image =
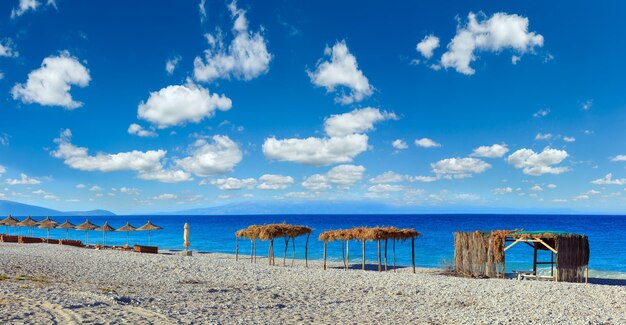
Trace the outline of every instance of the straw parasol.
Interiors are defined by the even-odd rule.
[[[75,227],[76,230],[79,230],[86,231],[86,245],[88,245],[88,243],[89,235],[88,237],[89,231],[95,230],[95,229],[99,227],[92,223],[87,219],[85,222]]]
[[[10,215],[5,218],[1,220],[0,221],[0,225],[3,225],[7,227],[7,233],[9,233],[9,227],[15,227],[19,222],[20,221]]]
[[[185,250],[187,251],[189,246],[190,246],[189,239],[189,227],[188,223],[185,223],[184,226],[184,231],[183,235],[184,243]]]
[[[61,229],[65,229],[66,231],[66,239],[70,238],[69,237],[69,229],[75,229],[76,227],[75,225],[71,223],[66,219],[66,221],[62,224],[57,226],[57,228]]]
[[[160,230],[164,229],[163,228],[159,226],[152,224],[149,220],[147,223],[139,228],[136,229],[139,231],[148,231],[148,245],[150,245],[150,235],[151,231]]]
[[[108,222],[109,221],[105,221],[105,223],[101,226],[96,228],[96,229],[94,230],[103,232],[103,245],[107,246],[106,245],[106,235],[108,232],[112,232],[115,231],[115,228],[111,227]]]
[[[57,222],[53,220],[48,217],[40,222],[38,228],[47,230],[47,240],[51,239],[50,238],[50,229],[55,228],[58,224]]]
[[[33,234],[32,233],[32,228],[39,225],[40,224],[29,216],[27,218],[18,223],[17,222],[17,226],[27,227],[29,230],[29,235]]]
[[[137,228],[129,224],[129,222],[128,222],[122,227],[117,229],[116,231],[121,232],[126,232],[126,239],[127,239],[126,243],[128,246],[129,242],[129,232],[134,231],[136,231]]]

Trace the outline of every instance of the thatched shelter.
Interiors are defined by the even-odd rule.
[[[126,232],[126,245],[129,245],[129,232],[138,230],[137,229],[137,228],[133,226],[128,222],[125,225],[117,229],[116,231],[121,232]]]
[[[70,220],[66,219],[66,221],[60,225],[57,226],[58,229],[65,229],[66,231],[66,239],[70,238],[69,237],[69,229],[75,229],[76,227],[75,225],[68,221]]]
[[[1,220],[0,221],[0,225],[3,225],[7,227],[7,234],[9,234],[9,227],[16,227],[19,222],[20,221],[10,215],[5,218]]]
[[[85,222],[75,227],[76,230],[86,231],[86,245],[88,245],[89,233],[89,231],[92,231],[99,227],[98,226],[90,222],[88,218]]]
[[[251,261],[256,262],[256,240],[269,241],[268,256],[270,266],[271,265],[275,265],[274,252],[274,240],[278,238],[283,238],[285,241],[285,247],[283,259],[283,266],[286,266],[286,257],[290,239],[292,242],[292,267],[295,260],[295,238],[302,236],[307,235],[305,246],[305,266],[308,266],[308,242],[312,229],[308,227],[304,226],[281,223],[282,224],[252,225],[246,228],[238,230],[235,234],[236,238],[236,259],[238,259],[238,254],[239,246],[238,242],[239,238],[245,238],[251,240]]]
[[[361,241],[362,249],[362,269],[365,270],[365,245],[366,241],[376,241],[378,248],[378,270],[382,271],[383,267],[381,263],[381,240],[384,244],[384,269],[387,270],[387,253],[388,241],[392,239],[393,249],[393,259],[394,273],[396,269],[395,259],[396,260],[395,248],[397,240],[404,241],[411,239],[412,249],[412,261],[413,271],[415,274],[415,257],[414,244],[415,238],[419,237],[421,234],[413,229],[401,229],[394,227],[356,227],[351,229],[328,230],[320,234],[318,239],[324,242],[324,269],[326,269],[326,250],[328,242],[338,241],[342,241],[342,259],[344,263],[344,267],[347,271],[349,264],[349,242],[353,240]]]
[[[533,248],[533,272],[520,272],[520,277],[525,278],[544,279],[567,282],[588,282],[589,243],[587,236],[572,233],[549,231],[511,231],[501,230],[488,232],[455,232],[455,244],[454,267],[455,274],[462,276],[481,277],[505,277],[505,252],[512,247],[519,243],[523,243]],[[537,271],[537,265],[551,265],[551,276],[538,276]],[[551,261],[538,261],[538,251],[551,251]]]
[[[105,222],[102,226],[95,228],[96,231],[100,231],[103,232],[103,245],[107,246],[106,245],[106,240],[107,236],[106,236],[108,232],[114,232],[115,230],[115,228],[111,227],[108,222],[109,221],[105,221]]]
[[[28,234],[31,235],[32,233],[32,229],[40,224],[29,216],[28,217],[18,223],[17,222],[17,226],[26,227],[29,229]]]
[[[135,230],[140,231],[148,231],[148,245],[150,245],[150,239],[151,231],[162,230],[163,228],[159,226],[152,224],[148,219],[147,223],[140,227]]]
[[[50,229],[56,228],[58,224],[57,222],[53,220],[48,217],[40,222],[38,228],[47,230],[47,239],[49,242],[50,238]]]

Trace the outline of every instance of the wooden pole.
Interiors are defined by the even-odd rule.
[[[310,232],[307,236],[307,239],[305,245],[305,267],[308,267],[308,243],[310,235]]]
[[[362,270],[365,271],[365,240],[362,240]]]
[[[294,265],[296,255],[295,246],[295,237],[292,237],[292,251],[293,255],[292,256],[292,260],[291,267],[295,266]]]
[[[415,264],[415,251],[414,247],[415,237],[412,237],[412,263],[413,273],[416,273]]]
[[[551,276],[554,276],[554,254],[555,253],[551,252]]]
[[[346,240],[346,271],[348,270],[350,261],[349,252],[349,240]]]
[[[236,261],[238,261],[238,253],[239,249],[238,240],[238,236],[236,236]]]
[[[380,239],[377,241],[378,245],[378,271],[380,272],[382,271],[381,262],[381,250]]]
[[[588,283],[589,273],[589,268],[587,264],[586,269],[585,283]]]
[[[323,260],[323,269],[326,270],[326,255],[327,241],[324,241],[324,245]]]
[[[289,238],[287,237],[285,237],[285,247],[283,259],[283,266],[286,266],[286,256],[288,248],[289,240]]]
[[[388,240],[389,239],[385,239],[384,252],[384,263],[385,271],[387,271],[387,263],[388,265],[387,260],[388,262],[387,256]]]
[[[396,272],[396,239],[393,239],[393,268],[395,274]]]
[[[346,268],[345,251],[345,241],[343,240],[341,241],[342,245],[342,250],[341,248],[342,254],[342,260],[344,265],[344,269]]]
[[[251,239],[250,254],[251,263],[252,262],[254,262],[254,240]]]
[[[272,245],[273,243],[271,239],[269,244],[268,251],[268,260],[270,267],[272,264]]]
[[[537,243],[534,243],[533,248],[534,248],[533,261],[533,275],[537,275],[537,260],[538,250]]]
[[[274,243],[274,239],[271,239],[272,256],[272,265],[275,266],[275,260]]]

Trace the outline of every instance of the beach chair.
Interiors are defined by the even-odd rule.
[[[150,246],[134,245],[134,251],[137,252],[141,253],[158,254],[158,247],[156,246]]]

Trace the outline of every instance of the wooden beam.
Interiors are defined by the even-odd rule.
[[[542,244],[547,248],[553,252],[553,253],[557,254],[558,252],[553,248],[547,244],[542,240],[539,238],[537,238],[537,241]]]
[[[504,251],[508,250],[510,248],[515,245],[519,242],[523,240],[519,239],[516,239],[513,243],[509,244],[508,246],[504,248]]]

